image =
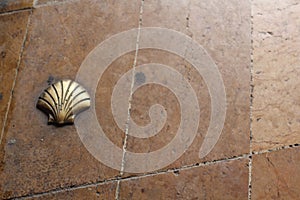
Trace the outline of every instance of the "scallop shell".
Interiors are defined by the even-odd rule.
[[[49,116],[48,124],[53,124],[59,126],[69,124],[73,124],[76,116],[81,112],[88,109],[90,106],[90,97],[87,91],[80,85],[78,83],[71,80],[62,80],[53,84],[45,90],[40,96],[37,103],[37,107],[44,112]]]

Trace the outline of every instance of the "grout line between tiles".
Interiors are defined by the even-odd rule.
[[[186,21],[185,32],[186,30],[185,34],[192,38],[190,30],[190,18],[189,20],[190,16],[191,8],[190,9],[191,5],[191,0],[188,3],[186,17]],[[192,42],[190,40],[188,43],[184,45],[185,51],[184,49],[184,53],[183,60],[186,61],[187,61],[186,58],[187,53],[189,48],[191,48],[191,46]]]
[[[78,189],[82,189],[90,187],[95,187],[101,185],[124,181],[136,180],[139,179],[153,176],[179,172],[181,171],[193,169],[208,166],[225,162],[233,161],[243,159],[250,159],[250,156],[255,155],[259,155],[277,151],[285,149],[289,149],[293,148],[300,147],[300,144],[294,144],[292,145],[284,146],[272,149],[259,151],[257,152],[252,152],[249,154],[243,154],[236,156],[223,158],[221,159],[211,161],[207,161],[183,166],[177,168],[167,169],[159,171],[152,172],[147,174],[142,174],[133,176],[125,177],[117,177],[100,181],[94,183],[90,183],[72,186],[61,188],[56,188],[51,190],[38,193],[25,195],[17,197],[13,197],[6,200],[9,200],[15,199],[17,200],[26,199],[36,197],[40,197],[52,194],[55,194],[67,191],[74,191]]]
[[[122,181],[126,181],[135,180],[148,177],[172,173],[176,173],[180,171],[188,170],[202,167],[206,166],[210,166],[216,164],[243,159],[249,158],[249,154],[243,154],[241,155],[228,158],[218,159],[220,160],[207,161],[205,162],[182,166],[178,168],[167,169],[146,174],[144,174],[133,176],[126,177],[122,178],[123,177],[118,177],[101,181],[98,182],[85,184],[63,188],[58,188],[44,192],[27,195],[25,195],[8,199],[7,200],[15,199],[18,200],[36,197],[40,197],[52,194],[56,194],[62,192],[69,191],[73,191],[78,189],[82,189],[91,187],[95,187],[101,185],[113,183]]]
[[[178,168],[173,168],[154,172],[146,174],[143,174],[139,176],[134,176],[122,178],[120,181],[126,181],[135,180],[143,178],[150,177],[158,175],[162,175],[172,173],[177,173],[183,171],[197,168],[206,166],[210,166],[216,164],[220,164],[218,163],[233,161],[243,159],[245,159],[249,157],[249,154],[241,154],[243,155],[235,156],[230,158],[226,158],[218,160],[208,161],[200,163],[196,163],[196,164],[182,166]]]
[[[139,15],[138,28],[136,44],[135,55],[133,64],[132,69],[132,78],[131,82],[130,93],[129,97],[128,102],[127,119],[125,127],[125,136],[123,144],[123,152],[121,166],[120,172],[120,176],[123,176],[124,173],[125,161],[126,152],[127,144],[129,129],[129,125],[131,114],[131,104],[133,92],[135,72],[137,61],[138,53],[139,49],[139,45],[140,35],[142,23],[142,16],[143,12],[144,0],[141,0],[140,10]],[[118,179],[117,183],[115,195],[115,199],[118,200],[119,200],[120,194],[120,182]]]
[[[300,144],[296,143],[297,144],[292,144],[284,146],[277,147],[270,149],[257,151],[253,151],[252,150],[251,155],[258,155],[267,153],[276,152],[280,150],[295,148],[300,146]]]
[[[23,55],[23,53],[27,37],[28,34],[28,30],[31,19],[32,13],[32,9],[29,11],[31,11],[28,17],[27,24],[26,23],[26,28],[23,39],[22,44],[20,50],[19,56],[16,69],[15,68],[14,80],[12,84],[10,96],[7,105],[7,107],[3,122],[3,124],[0,137],[0,146],[2,143],[4,134],[6,125],[7,123],[8,116],[10,109],[13,96],[14,90],[16,83],[17,78],[19,70],[19,69]]]
[[[253,93],[254,89],[253,78],[253,6],[253,0],[250,0],[250,36],[251,40],[250,45],[250,117],[250,138],[249,143],[250,141],[249,148],[250,153],[249,158],[249,168],[248,187],[248,200],[251,200],[252,198],[252,167],[253,161],[252,144],[253,134],[252,129],[253,115],[252,110],[253,112]]]
[[[25,7],[27,8],[22,8],[14,10],[12,10],[0,13],[0,16],[3,16],[13,14],[27,11],[31,11],[32,9],[32,7]]]

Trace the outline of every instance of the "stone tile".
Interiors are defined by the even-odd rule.
[[[113,62],[105,71],[102,76],[99,82],[96,92],[96,110],[98,121],[104,132],[111,141],[117,146],[121,149],[123,148],[124,132],[117,124],[114,118],[115,117],[112,111],[112,94],[115,87],[118,81],[127,71],[131,69],[133,64],[135,52],[130,52],[120,57]],[[126,108],[128,108],[128,101],[126,103]],[[128,91],[123,92],[126,93]]]
[[[29,12],[21,12],[21,13],[6,15],[1,16],[0,33],[0,63],[1,67],[0,78],[1,83],[0,88],[0,95],[1,93],[0,102],[1,102],[0,107],[0,128],[2,125],[7,108],[7,104],[10,97],[12,85],[15,77],[15,72],[19,59],[21,47],[23,43],[24,37],[26,30],[27,21],[28,21]]]
[[[26,199],[35,200],[62,200],[60,199],[69,200],[80,200],[84,199],[95,200],[102,200],[115,199],[116,184],[114,183],[110,183],[112,184],[103,184],[96,186],[94,186],[83,188],[67,190],[59,192],[42,195],[35,197],[28,198]]]
[[[0,76],[0,130],[2,135],[2,129],[4,125],[4,120],[8,107],[8,103],[11,95],[13,82],[14,82],[16,70],[18,63],[21,49],[23,42],[27,24],[29,12],[19,12],[21,13],[11,14],[0,16],[1,21],[0,28],[0,69],[1,67]],[[2,151],[3,147],[1,144],[0,157],[1,161],[3,156]],[[5,136],[1,135],[0,141],[3,137],[3,142],[5,142]]]
[[[255,0],[253,4],[253,77],[254,81],[253,104],[253,150],[257,151],[267,149],[298,143],[300,142],[299,127],[300,129],[300,110],[298,86],[300,82],[298,77],[300,73],[300,52],[299,48],[300,42],[300,28],[299,30],[300,18],[299,14],[300,8],[299,1],[277,1],[276,4],[270,4],[262,0]]]
[[[149,153],[161,149],[169,143],[170,143],[177,133],[181,119],[181,111],[179,101],[176,94],[169,88],[156,84],[146,84],[135,91],[133,95],[131,111],[131,118],[140,126],[145,126],[151,123],[149,112],[150,107],[156,104],[160,104],[166,112],[166,121],[161,130],[151,130],[156,135],[146,138],[140,138],[129,135],[127,143],[127,151],[138,153]],[[204,81],[197,71],[187,62],[177,55],[160,50],[153,49],[139,50],[137,65],[141,66],[150,63],[159,63],[171,67],[182,75],[191,85],[193,88],[200,103],[200,116],[201,122],[198,129],[199,133],[190,147],[182,157],[175,163],[168,167],[178,167],[185,165],[199,162],[199,148],[205,134],[205,130],[208,128],[210,113],[210,103],[208,90]],[[125,168],[134,165],[139,165],[139,161],[135,162],[126,160]],[[160,77],[172,78],[164,73],[160,73]],[[191,131],[187,126],[186,133]],[[145,78],[147,82],[150,77],[147,76]],[[158,160],[165,160],[168,158],[162,158]],[[130,126],[129,132],[133,131]],[[160,121],[163,121],[163,116]],[[136,69],[139,70],[140,66]]]
[[[186,33],[187,19],[189,11],[189,1],[185,1],[175,0],[176,1],[168,0],[151,0],[149,1],[145,1],[144,4],[143,8],[142,23],[144,27],[150,26],[151,27],[158,27],[174,29],[175,30]]]
[[[226,118],[223,131],[217,144],[210,154],[207,159],[217,159],[225,157],[231,157],[249,152],[249,131],[250,123],[249,119],[250,105],[250,94],[249,90],[250,76],[250,53],[251,45],[250,22],[250,1],[230,1],[222,2],[214,0],[212,1],[192,1],[191,6],[191,10],[189,20],[189,29],[192,34],[193,39],[203,46],[214,61],[218,67],[223,79],[226,92],[227,104]]]
[[[66,78],[75,79],[77,71],[83,60],[98,44],[116,33],[137,27],[139,16],[140,5],[135,1],[119,3],[106,1],[92,1],[80,1],[69,4],[65,4],[58,6],[46,6],[35,9],[32,16],[22,62],[15,88],[11,111],[7,127],[3,163],[1,169],[1,188],[0,193],[2,198],[10,198],[53,190],[58,188],[71,187],[113,178],[119,175],[119,171],[106,166],[94,158],[87,150],[82,143],[76,132],[75,126],[57,127],[47,125],[47,116],[35,108],[38,96],[51,83],[57,80]],[[133,58],[125,55],[123,63],[115,73],[122,71],[124,66],[132,66]],[[98,118],[102,117],[107,127],[115,125],[105,117],[105,113],[97,112]],[[123,137],[112,141],[121,145]],[[108,71],[107,75],[113,74],[113,70]],[[110,86],[108,82],[103,87]]]
[[[250,83],[250,45],[251,41],[250,36],[250,5],[249,1],[230,1],[225,4],[218,1],[191,1],[189,4],[181,1],[144,1],[143,16],[142,23],[143,27],[163,27],[180,31],[190,36],[206,49],[209,54],[217,65],[224,81],[227,97],[227,109],[226,119],[223,131],[217,144],[209,155],[200,161],[199,156],[199,150],[207,131],[211,112],[210,108],[211,104],[210,98],[206,84],[201,76],[190,64],[180,57],[170,53],[159,50],[150,49],[146,50],[140,50],[138,56],[138,65],[150,63],[159,63],[169,66],[182,74],[191,85],[196,93],[199,102],[200,110],[200,121],[197,136],[192,144],[181,158],[167,168],[179,167],[183,165],[188,165],[207,160],[212,160],[231,157],[249,152],[249,127],[250,91],[249,87]],[[150,123],[150,119],[148,115],[150,107],[154,104],[158,103],[164,106],[168,114],[166,123],[162,130],[155,136],[148,138],[136,138],[129,136],[128,141],[127,150],[131,152],[144,153],[151,152],[160,149],[172,140],[176,134],[180,120],[180,106],[174,94],[169,90],[158,85],[146,85],[137,90],[133,95],[131,116],[138,125],[144,126]],[[127,162],[127,165],[138,165],[139,163]],[[182,44],[182,48],[187,48]],[[186,132],[190,132],[187,128]]]
[[[181,171],[174,173],[158,174],[151,176],[120,182],[120,199],[137,199],[141,200],[146,199],[247,199],[248,185],[248,159],[239,159],[241,160],[227,161],[207,166],[204,166]]]
[[[0,2],[0,13],[9,11],[25,9],[26,8],[31,8],[33,4],[33,0],[4,0]]]
[[[299,168],[300,160],[300,148],[298,147],[291,149],[285,149],[275,152],[271,152],[263,154],[253,156],[252,171],[252,200],[265,199],[298,199],[300,194],[300,189],[299,184],[300,178]]]

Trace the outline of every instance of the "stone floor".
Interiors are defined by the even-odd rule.
[[[0,0],[0,7],[0,162],[0,199],[254,199],[299,199],[300,193],[300,146],[300,94],[298,90],[300,70],[300,0],[294,0],[251,0],[210,1],[198,0],[142,0],[138,1],[80,0]],[[95,110],[98,122],[108,138],[123,152],[120,169],[115,169],[97,160],[85,147],[74,126],[57,127],[47,124],[47,116],[36,108],[37,99],[43,90],[56,81],[63,79],[75,79],[80,67],[92,50],[104,41],[111,39],[113,35],[136,28],[138,34],[134,41],[125,44],[136,49],[125,53],[111,62],[101,77],[95,93]],[[128,152],[149,153],[161,149],[174,138],[183,118],[181,103],[170,89],[158,84],[146,84],[131,94],[128,102],[128,115],[141,127],[152,122],[148,114],[149,108],[156,103],[162,105],[168,114],[164,125],[153,137],[139,138],[129,134],[135,131],[129,127],[124,131],[118,126],[112,113],[111,100],[114,88],[121,76],[130,70],[138,70],[140,66],[158,62],[168,66],[180,73],[193,89],[199,104],[200,119],[193,139],[177,160],[154,170],[141,173],[126,171],[126,167],[142,165],[138,162],[129,162]],[[188,59],[172,52],[153,48],[139,49],[140,39],[155,40],[141,30],[147,27],[158,27],[170,29],[186,34],[199,44],[210,57],[201,64],[208,65],[210,58],[215,63],[222,78],[226,93],[226,116],[220,137],[213,149],[206,156],[199,158],[199,148],[204,144],[213,111],[213,97],[204,74],[200,75]],[[187,52],[197,52],[189,44],[175,41],[171,37],[161,41],[168,46],[178,46]],[[132,84],[150,77],[139,76],[136,71],[132,76]],[[157,166],[169,157],[157,158]],[[190,135],[191,127],[185,127],[184,132]],[[193,58],[195,62],[204,60],[201,56]],[[158,76],[166,77],[167,73]]]

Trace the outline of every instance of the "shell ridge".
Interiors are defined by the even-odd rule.
[[[64,104],[63,109],[66,109],[66,104],[67,104],[70,97],[71,92],[69,95],[69,91],[71,86],[74,82],[75,81],[70,81],[67,88],[64,100]]]
[[[39,100],[41,100],[45,102],[49,107],[51,110],[50,111],[52,115],[56,120],[57,116],[55,112],[55,108],[53,108],[53,107],[50,102],[49,102],[45,99],[43,97],[39,97]]]
[[[59,99],[58,92],[57,94],[56,88],[54,89],[55,93],[55,94],[51,94],[51,92],[49,91],[53,90],[54,86],[52,84],[51,86],[47,88],[44,92],[45,92],[49,93],[51,97],[53,97],[54,101],[54,104],[56,109],[56,113],[58,113],[58,103],[57,103]],[[53,96],[53,95],[57,96],[56,97],[56,98]]]
[[[70,102],[69,107],[69,109],[74,107],[74,101],[76,105],[77,101],[76,103],[77,96],[78,98],[81,94],[85,94],[87,92],[84,90],[80,92],[74,96]]]
[[[57,103],[57,110],[59,111],[60,104],[59,106],[60,100],[59,95],[57,89],[54,84],[50,86],[54,87],[53,88],[56,94],[58,100]]]
[[[80,88],[80,85],[77,85],[74,89],[70,94],[69,98],[68,98],[64,107],[65,109],[69,107],[72,103],[74,99],[75,99],[77,95],[75,96],[73,96],[74,92],[79,88]]]
[[[63,84],[63,83],[64,82],[60,81],[61,89],[61,97],[60,102],[61,100],[60,105],[60,111],[62,109],[64,96],[64,92],[63,87],[64,89]]]
[[[55,112],[54,113],[56,117],[58,113],[57,112],[57,106],[54,98],[48,90],[45,90],[45,92],[48,96],[49,95],[53,102],[49,103],[51,102],[47,101],[51,106],[54,110]],[[41,97],[40,96],[41,99],[46,100],[45,98]],[[52,105],[55,105],[55,107],[54,109]]]
[[[88,108],[82,108],[78,110],[76,110],[76,106],[81,103],[85,101],[90,101],[90,98],[85,98],[83,99],[82,99],[74,104],[74,105],[69,107],[68,111],[66,112],[66,116],[65,118],[67,119],[71,116],[69,115],[75,114],[75,115]],[[73,110],[74,110],[77,112],[69,112]]]
[[[80,95],[85,93],[85,91],[83,91],[81,92],[75,96],[73,100],[72,99],[71,104],[68,108],[68,110],[66,110],[66,114],[67,113],[74,108],[77,104],[81,102],[82,101],[80,100],[77,102],[73,101],[79,96],[80,96]],[[86,100],[87,98],[83,99],[82,100]]]

